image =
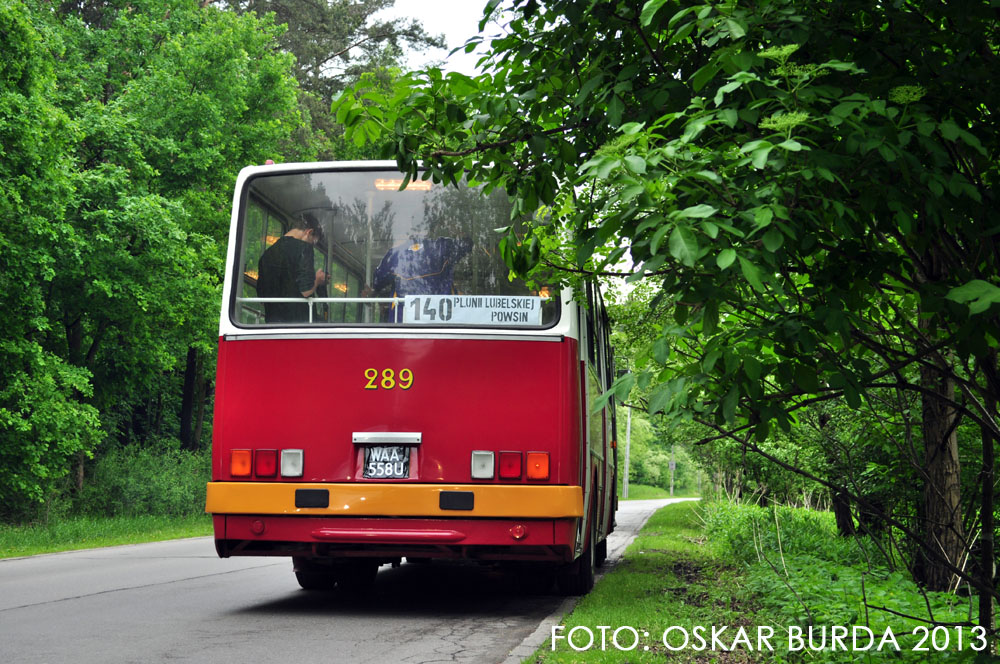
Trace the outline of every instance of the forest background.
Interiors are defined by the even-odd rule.
[[[511,226],[502,246],[514,271],[560,282],[595,275],[629,282],[610,296],[623,375],[609,396],[636,407],[637,449],[651,448],[635,477],[661,477],[666,450],[679,448],[706,472],[706,485],[735,499],[831,507],[841,535],[868,537],[890,566],[902,568],[927,588],[979,596],[979,620],[992,626],[995,573],[998,312],[997,186],[1000,140],[997,130],[998,10],[994,3],[840,2],[581,2],[517,0],[506,4],[502,35],[488,46],[481,76],[401,70],[401,46],[440,43],[415,24],[369,20],[391,0],[300,2],[87,1],[0,0],[5,57],[0,66],[0,430],[0,516],[7,521],[34,520],[72,511],[140,511],[170,495],[179,511],[192,506],[163,469],[172,468],[200,489],[205,475],[219,293],[232,183],[240,166],[263,161],[392,157],[411,173],[421,158],[438,181],[472,180],[508,189],[525,220]]]
[[[233,182],[242,165],[279,161],[373,158],[378,150],[349,144],[328,110],[335,95],[360,79],[386,87],[401,74],[407,51],[443,46],[443,35],[429,35],[415,20],[378,20],[393,1],[216,3],[156,1],[144,2],[3,2],[4,45],[11,54],[4,66],[1,135],[4,148],[0,273],[5,311],[0,330],[0,519],[8,523],[32,522],[71,513],[102,515],[199,513],[208,469],[217,319]],[[633,481],[668,487],[669,455],[659,444],[652,424],[640,415],[636,418]],[[682,450],[677,490],[695,488],[694,470]]]
[[[0,308],[0,518],[8,522],[31,521],[67,512],[132,513],[200,511],[207,474],[220,291],[234,178],[242,166],[273,161],[368,158],[373,154],[344,141],[329,112],[333,95],[365,75],[381,81],[398,74],[403,49],[444,45],[413,20],[372,18],[393,0],[310,2],[154,0],[64,2],[1,0],[0,25],[5,55],[0,68]]]

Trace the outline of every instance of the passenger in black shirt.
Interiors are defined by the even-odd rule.
[[[318,222],[312,215],[305,214],[293,224],[292,228],[267,249],[259,260],[258,271],[257,296],[264,298],[307,298],[314,294],[318,286],[326,283],[326,275],[322,269],[313,271],[313,246],[320,241],[322,232]],[[290,303],[264,303],[266,323],[308,322],[308,303]]]

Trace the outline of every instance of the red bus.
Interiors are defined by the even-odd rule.
[[[289,556],[299,584],[306,589],[360,590],[372,582],[381,564],[440,558],[493,562],[528,562],[549,565],[562,593],[581,594],[593,587],[594,567],[604,561],[616,506],[616,463],[614,406],[591,407],[614,378],[607,317],[597,288],[588,287],[582,295],[514,280],[499,255],[497,228],[510,224],[511,205],[503,192],[414,181],[401,191],[404,178],[392,162],[333,162],[247,167],[236,183],[219,337],[211,480],[205,510],[213,515],[216,547],[220,556]]]

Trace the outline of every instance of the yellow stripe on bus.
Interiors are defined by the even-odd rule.
[[[350,484],[233,482],[208,482],[207,488],[206,512],[214,514],[269,514],[343,516],[430,517],[570,518],[583,516],[583,492],[580,486],[394,484],[354,483]],[[295,491],[299,489],[329,490],[329,508],[296,508]],[[474,493],[473,510],[440,509],[440,494],[444,491],[461,491]]]

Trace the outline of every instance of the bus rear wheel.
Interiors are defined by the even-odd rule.
[[[602,567],[607,558],[608,550],[608,545],[607,538],[598,543],[595,553],[595,561],[596,567]]]
[[[331,591],[336,589],[348,594],[360,594],[369,589],[375,580],[379,566],[378,561],[361,559],[337,560],[296,557],[293,560],[293,569],[299,585],[305,590],[318,591]]]
[[[557,576],[557,586],[562,595],[583,595],[589,592],[594,586],[595,569],[596,565],[595,545],[596,530],[592,527],[591,534],[585,549],[574,562],[563,565],[559,570]]]
[[[379,568],[378,562],[361,559],[344,561],[335,567],[335,576],[338,589],[345,593],[352,594],[360,594],[370,589],[374,582]]]
[[[296,579],[301,588],[312,591],[332,591],[336,583],[336,579],[331,566],[318,563],[308,558],[294,557],[293,562],[293,568]]]

